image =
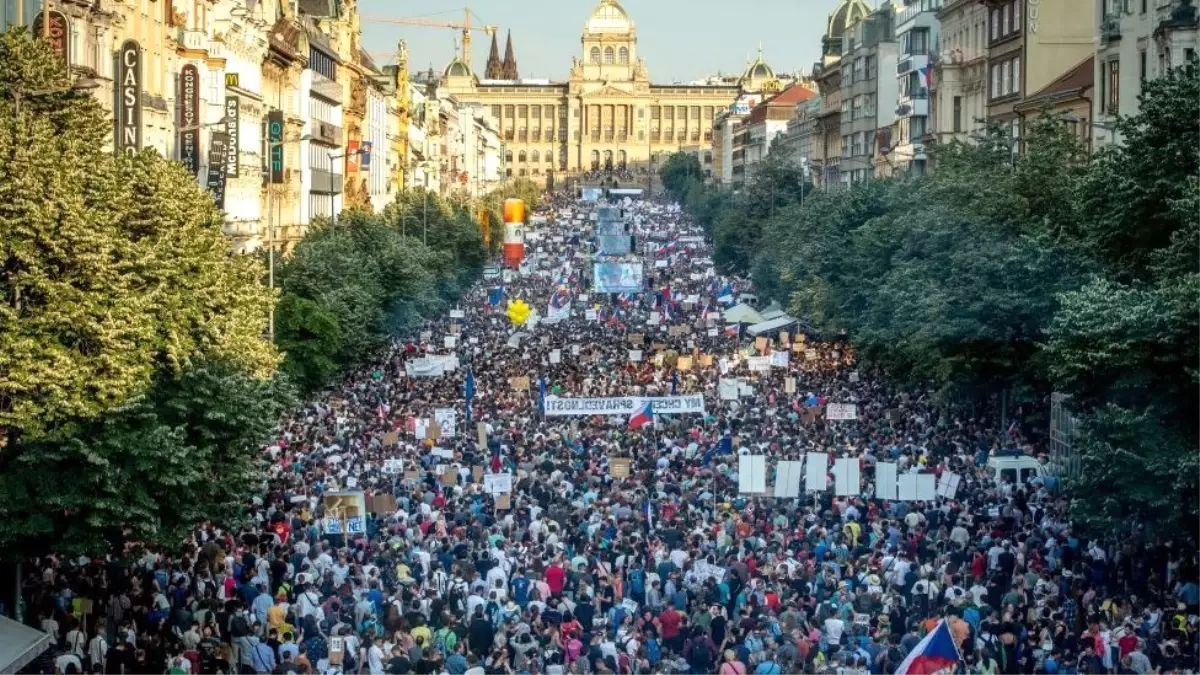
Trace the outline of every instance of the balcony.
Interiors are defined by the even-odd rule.
[[[207,51],[208,43],[207,35],[204,31],[188,30],[181,27],[178,31],[177,40],[184,49],[190,51]]]
[[[1099,37],[1101,44],[1109,44],[1120,40],[1122,35],[1120,18],[1117,16],[1111,16],[1104,18],[1101,22],[1099,32]]]
[[[908,97],[901,97],[895,110],[896,117],[901,118],[912,116],[928,116],[929,112],[929,102],[927,93],[922,92]]]
[[[897,67],[897,75],[904,75],[915,70],[921,70],[929,65],[930,58],[928,54],[915,54],[902,57],[898,62]]]

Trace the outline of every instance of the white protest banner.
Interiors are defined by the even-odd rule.
[[[453,319],[461,319],[465,318],[465,312],[460,309],[450,310],[449,317]]]
[[[458,358],[454,355],[432,355],[421,358],[410,359],[405,363],[406,373],[408,377],[441,377],[447,372],[456,370],[458,366]]]
[[[896,481],[897,487],[897,494],[896,499],[899,501],[914,501],[918,499],[917,494],[917,474],[906,473],[898,476]]]
[[[581,303],[585,303],[589,301],[590,295],[588,294],[579,294],[576,299]]]
[[[571,350],[572,355],[575,356],[579,356],[581,349],[580,345],[572,345]]]
[[[826,407],[825,416],[827,420],[858,420],[857,408],[856,404],[830,403]]]
[[[598,314],[597,310],[590,309],[585,311],[585,319],[588,321],[596,321],[598,318]]]
[[[561,350],[555,349],[550,352],[549,357],[549,364],[557,364],[561,362]]]
[[[955,473],[945,470],[940,477],[937,487],[937,492],[938,496],[948,499],[954,499],[962,477]]]
[[[779,498],[799,498],[801,483],[803,476],[803,461],[790,461],[786,460],[778,462],[774,490],[774,497]]]
[[[424,439],[427,434],[427,430],[429,422],[426,418],[417,418],[413,420],[414,436],[418,439]]]
[[[403,469],[401,460],[393,458],[385,459],[381,470],[384,475],[396,475],[401,473]]]
[[[717,337],[719,331],[715,328],[710,328],[707,332],[708,337]]]
[[[857,383],[861,380],[858,371],[852,371],[849,375],[849,381],[852,383]]]
[[[457,338],[451,335],[449,336],[445,336],[444,341],[444,347],[447,349],[455,349],[457,342]]]
[[[420,333],[420,342],[429,342],[432,338],[432,331],[424,331]]]
[[[730,378],[723,378],[719,380],[719,396],[721,400],[738,400],[738,380]]]
[[[452,408],[439,408],[434,410],[434,417],[441,429],[441,438],[452,438],[456,437],[456,429],[457,411]]]
[[[769,357],[752,356],[747,358],[746,362],[748,367],[751,372],[769,372],[771,365],[771,358]]]
[[[931,473],[926,474],[917,474],[916,489],[917,499],[921,501],[934,501],[937,495],[936,486],[936,475]]]
[[[485,493],[492,495],[504,494],[512,492],[512,472],[503,472],[501,473],[489,473],[484,475],[483,485]]]
[[[651,401],[654,414],[705,414],[704,398],[700,395],[683,395],[681,396],[654,397],[576,398],[564,398],[547,396],[545,400],[545,415],[552,416],[626,415],[630,415],[646,401]]]
[[[808,491],[823,491],[827,489],[828,457],[827,453],[807,453],[805,458],[806,464],[806,474],[805,489]]]
[[[770,356],[770,363],[772,367],[787,368],[790,362],[790,353],[786,351],[773,351]]]
[[[634,362],[638,362],[642,361],[642,350],[629,350],[628,355],[629,361]]]
[[[668,260],[657,260],[655,263],[655,268],[668,268]]]
[[[835,478],[835,495],[840,496],[856,496],[860,494],[861,479],[859,462],[858,458],[837,458],[834,464],[833,471]]]
[[[893,462],[877,462],[875,470],[875,495],[877,499],[893,500],[897,500],[897,464]]]
[[[739,397],[744,398],[749,398],[754,396],[754,390],[753,386],[745,382],[739,381]]]
[[[431,451],[432,455],[443,459],[452,460],[454,459],[454,450],[445,448],[435,447]]]
[[[766,457],[762,455],[741,455],[739,459],[738,468],[739,492],[743,494],[766,494]]]

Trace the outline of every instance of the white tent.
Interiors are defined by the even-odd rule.
[[[744,304],[739,304],[723,312],[725,324],[757,324],[763,321],[762,317],[758,312],[748,305]]]
[[[0,615],[0,673],[14,673],[19,671],[39,656],[54,644],[53,636]]]
[[[787,315],[783,315],[769,320],[752,325],[747,328],[747,332],[752,336],[756,337],[760,335],[778,331],[798,323],[798,319]]]

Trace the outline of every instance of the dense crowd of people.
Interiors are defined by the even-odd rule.
[[[132,560],[41,558],[24,583],[26,621],[53,635],[57,646],[32,667],[62,673],[645,674],[892,673],[940,619],[951,626],[965,674],[1195,672],[1200,601],[1195,533],[1147,534],[1147,527],[1099,539],[1083,537],[1067,518],[1068,499],[1045,480],[997,481],[986,460],[1001,450],[1037,453],[1013,430],[953,413],[921,391],[900,390],[857,366],[851,345],[816,335],[770,333],[765,346],[722,320],[723,299],[749,291],[747,282],[718,275],[697,232],[675,205],[652,200],[621,203],[644,261],[644,292],[600,295],[592,288],[593,204],[560,199],[539,206],[548,221],[531,233],[524,272],[482,282],[463,297],[458,313],[437,319],[287,418],[265,455],[270,464],[265,492],[253,500],[251,522],[237,529],[203,522],[180,550],[139,552]],[[771,465],[812,451],[859,460],[862,492],[806,491],[794,499],[739,491],[739,455],[767,455]],[[626,415],[545,415],[544,397],[650,397],[702,395],[704,412],[653,415],[638,427]],[[954,495],[922,502],[877,499],[874,468],[885,461],[904,473],[955,473],[963,478]],[[328,498],[360,491],[373,514],[354,522]],[[747,356],[788,350],[787,364],[750,372]],[[515,327],[504,309],[518,297],[542,317]],[[828,402],[856,403],[857,420],[831,421],[820,414]],[[566,292],[571,316],[552,321],[547,303]],[[736,398],[721,395],[721,380],[739,379]],[[445,409],[455,410],[455,423],[429,424]],[[413,369],[439,356],[439,375]],[[487,476],[510,473],[512,486],[498,487]]]

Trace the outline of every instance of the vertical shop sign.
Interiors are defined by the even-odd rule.
[[[269,182],[273,184],[284,184],[284,149],[283,145],[284,125],[283,111],[273,110],[268,113],[267,135],[269,146]]]
[[[117,116],[116,151],[121,152],[138,152],[142,145],[142,51],[138,42],[134,40],[127,40],[121,46],[117,55],[117,108],[119,112]]]
[[[227,156],[227,176],[235,177],[239,175],[240,162],[239,147],[240,97],[227,95],[225,106],[225,127],[229,145]]]
[[[180,148],[180,159],[191,175],[195,177],[200,167],[199,156],[199,74],[198,69],[195,65],[190,64],[183,66],[180,76],[180,94],[181,102],[179,127],[182,129],[179,140]]]
[[[227,167],[226,160],[229,144],[229,136],[223,132],[213,132],[210,137],[210,145],[208,159],[208,169],[206,187],[212,193],[218,209],[224,209],[226,181],[226,171]]]

